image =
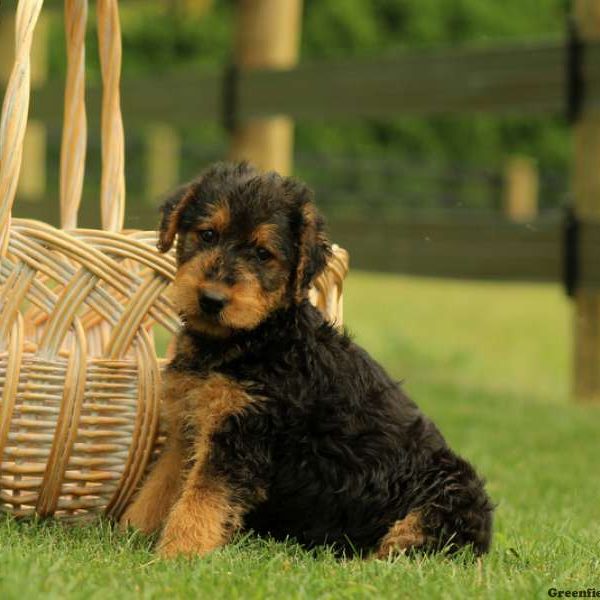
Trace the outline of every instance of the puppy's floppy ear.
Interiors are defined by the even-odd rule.
[[[179,228],[182,214],[184,210],[194,198],[194,191],[192,185],[185,185],[176,190],[164,203],[160,209],[161,215],[161,219],[159,227],[159,237],[157,245],[158,250],[162,253],[168,252],[173,245],[175,237]]]
[[[297,234],[298,254],[298,260],[295,273],[294,286],[294,296],[298,301],[303,299],[313,281],[323,272],[332,253],[331,245],[325,234],[325,225],[324,220],[317,210],[312,200],[312,193],[307,187],[302,186],[299,202],[299,213]]]

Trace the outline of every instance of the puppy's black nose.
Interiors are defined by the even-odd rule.
[[[227,297],[223,293],[206,290],[199,293],[199,305],[203,312],[210,315],[216,315],[224,308],[228,301]]]

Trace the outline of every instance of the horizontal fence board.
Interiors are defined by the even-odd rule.
[[[354,220],[332,220],[330,227],[332,239],[350,252],[352,268],[431,277],[505,281],[561,282],[563,278],[563,234],[561,221],[546,220],[525,224],[518,224],[496,218],[456,219],[427,218],[423,217],[391,222],[370,222]],[[580,275],[579,284],[581,288],[600,289],[600,223],[583,223],[581,227],[580,250]]]
[[[483,279],[495,279],[547,281],[558,281],[561,275],[560,231],[558,223],[527,225],[518,225],[502,221],[482,219],[454,221],[450,220],[417,220],[412,219],[401,222],[387,223],[333,222],[332,234],[336,242],[348,248],[351,253],[352,265],[357,268],[378,269],[418,275]]]
[[[249,71],[241,73],[240,92],[240,114],[242,119],[282,113],[300,119],[366,117],[380,117],[401,114],[432,114],[465,112],[532,113],[565,111],[566,97],[566,52],[564,40],[487,49],[447,50],[432,53],[422,53],[372,61],[332,62],[302,65],[292,71]],[[600,52],[598,46],[590,46],[586,49],[583,71],[586,80],[587,102],[599,104],[600,100]]]
[[[284,113],[298,119],[343,119],[361,117],[389,117],[402,114],[413,115],[483,112],[506,113],[553,113],[565,111],[567,94],[565,41],[559,41],[485,49],[447,50],[366,61],[326,62],[302,65],[292,70],[254,70],[240,72],[237,117],[243,119]],[[174,72],[122,81],[122,96],[125,123],[142,123],[151,120],[165,120],[184,127],[196,122],[220,120],[223,114],[223,73],[186,69]],[[32,117],[49,122],[57,122],[62,114],[62,86],[55,81],[32,94]],[[585,103],[600,109],[600,45],[586,46],[582,70],[585,81]],[[93,85],[87,91],[88,113],[92,124],[97,124],[101,98],[99,86]]]
[[[151,121],[160,121],[184,128],[192,126],[199,121],[219,121],[222,117],[222,83],[223,77],[222,73],[184,70],[150,77],[139,78],[123,81],[121,87],[121,102],[125,124],[143,125]],[[52,82],[40,90],[32,92],[31,117],[54,125],[62,120],[64,84],[60,82]],[[90,85],[86,91],[86,106],[89,123],[96,128],[100,123],[101,91],[99,85]]]
[[[562,276],[561,231],[559,222],[549,222],[521,225],[495,219],[459,220],[412,219],[399,222],[384,222],[332,221],[331,226],[332,239],[350,251],[352,268],[402,273],[414,275],[471,279],[558,282]]]

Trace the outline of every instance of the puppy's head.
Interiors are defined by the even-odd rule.
[[[173,296],[176,306],[187,326],[206,335],[224,337],[241,330],[252,330],[274,311],[305,299],[312,282],[325,268],[331,249],[323,230],[323,221],[313,204],[311,191],[301,182],[272,173],[262,174],[246,163],[236,164],[218,164],[208,169],[196,180],[178,190],[163,204],[158,246],[160,252],[167,252],[177,239],[176,248],[178,268],[173,287]]]

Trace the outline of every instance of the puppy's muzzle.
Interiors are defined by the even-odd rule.
[[[204,290],[199,293],[198,298],[201,311],[207,315],[214,316],[218,315],[228,303],[229,301],[228,297],[224,294],[220,292],[212,290]]]

